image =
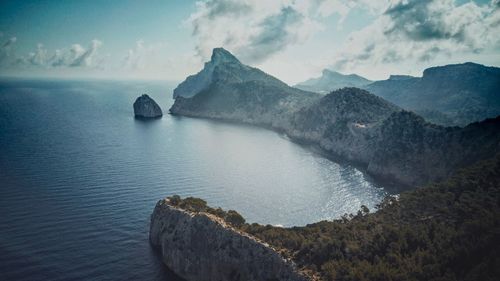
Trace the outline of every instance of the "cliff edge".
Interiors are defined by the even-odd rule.
[[[271,247],[251,236],[237,230],[231,226],[223,219],[215,215],[205,212],[198,212],[187,210],[174,206],[170,198],[158,201],[151,217],[150,232],[150,241],[153,246],[160,251],[164,263],[174,272],[181,277],[189,281],[239,281],[272,281],[302,281],[311,280],[299,273],[293,262],[284,258]]]

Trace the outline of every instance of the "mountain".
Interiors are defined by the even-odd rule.
[[[286,133],[293,140],[315,144],[331,155],[340,157],[356,163],[374,176],[397,183],[401,186],[418,186],[426,183],[445,179],[455,171],[500,152],[500,117],[463,127],[447,127],[431,124],[416,114],[405,110],[380,97],[358,88],[343,88],[324,95],[295,89],[257,69],[242,64],[228,52],[222,49],[215,49],[211,61],[205,64],[205,68],[197,74],[189,77],[174,91],[175,101],[169,112],[173,114],[233,121],[262,126]],[[402,83],[411,84],[419,78],[407,77],[393,78]],[[191,89],[201,89],[196,93]]]
[[[257,81],[270,87],[280,87],[285,88],[289,87],[285,83],[258,69],[242,64],[238,59],[225,49],[221,48],[215,48],[212,53],[211,60],[205,64],[203,69],[195,75],[188,76],[184,82],[180,83],[176,89],[174,89],[174,98],[180,96],[185,98],[189,98],[194,96],[200,92],[206,89],[214,83],[223,83],[227,84],[232,83],[242,83],[254,81]]]
[[[356,87],[360,88],[367,85],[371,83],[372,81],[358,75],[354,74],[345,75],[338,72],[326,69],[322,71],[322,76],[318,78],[313,78],[295,85],[294,87],[304,90],[309,91],[321,93],[328,93],[334,90],[346,87]]]
[[[361,164],[367,172],[381,179],[410,186],[418,186],[427,183],[446,179],[456,170],[471,165],[480,160],[489,158],[494,153],[500,152],[500,116],[495,119],[488,119],[482,122],[473,123],[463,128],[457,127],[446,127],[430,123],[413,112],[406,111],[366,91],[355,88],[346,88],[330,93],[311,105],[303,108],[293,115],[290,127],[285,130],[292,138],[318,144],[323,149],[333,155]]]
[[[386,119],[393,113],[401,110],[400,108],[364,90],[356,88],[345,88],[334,91],[318,100],[311,105],[303,108],[296,113],[292,118],[291,125],[288,132],[292,137],[312,143],[317,143],[325,150],[331,153],[352,161],[365,163],[369,163],[372,157],[376,132],[384,120]]]
[[[282,126],[282,123],[289,119],[289,114],[319,98],[319,94],[304,91],[291,87],[274,77],[258,69],[243,64],[224,48],[215,48],[210,61],[205,64],[204,69],[194,75],[190,76],[174,90],[175,103],[170,110],[170,113],[195,117],[205,117],[230,120],[275,127]]]
[[[363,88],[406,109],[411,110],[421,115],[429,121],[438,124],[464,126],[472,122],[494,117],[500,114],[500,68],[494,67],[489,67],[473,63],[463,63],[429,68],[425,70],[421,78],[408,76],[392,76],[387,80],[373,82]]]

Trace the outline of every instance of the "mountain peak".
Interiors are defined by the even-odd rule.
[[[225,49],[221,47],[217,48],[214,48],[212,54],[211,58],[211,62],[216,64],[219,63],[233,62],[240,63],[240,62],[235,56]]]
[[[322,74],[324,76],[331,74],[335,74],[338,72],[327,69],[323,69]]]

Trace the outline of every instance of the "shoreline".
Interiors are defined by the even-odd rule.
[[[217,117],[208,117],[190,114],[182,114],[171,112],[169,108],[168,114],[177,118],[181,117],[199,119],[225,123],[228,124],[241,126],[242,125],[267,130],[285,136],[287,140],[299,145],[311,151],[324,158],[341,165],[349,165],[360,171],[370,181],[379,186],[392,195],[396,195],[402,192],[409,191],[418,188],[418,186],[414,186],[375,174],[368,171],[368,165],[359,161],[349,160],[342,156],[329,151],[323,148],[317,142],[302,139],[292,136],[284,129],[261,123],[251,123],[243,121]]]

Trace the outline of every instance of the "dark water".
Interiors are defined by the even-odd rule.
[[[161,263],[148,244],[149,217],[157,200],[172,194],[202,197],[212,205],[239,210],[248,221],[289,226],[336,218],[343,214],[357,211],[362,203],[372,208],[386,193],[358,170],[348,165],[339,165],[306,148],[291,142],[284,136],[264,129],[166,115],[162,119],[146,122],[133,119],[132,103],[138,95],[146,91],[167,111],[171,102],[171,85],[149,82],[10,81],[0,82],[0,280],[177,280]]]

